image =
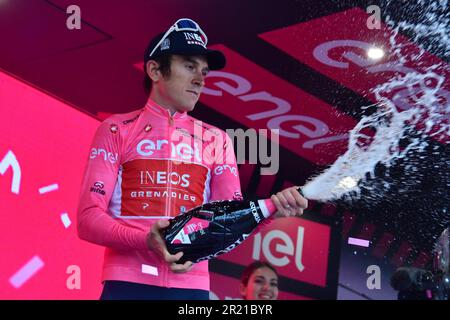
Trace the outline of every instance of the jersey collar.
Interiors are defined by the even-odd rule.
[[[156,102],[149,98],[147,102],[145,107],[151,111],[163,117],[168,118],[179,119],[183,119],[187,117],[187,112],[175,112],[173,116],[170,115],[170,111],[166,108],[165,108],[158,104]]]

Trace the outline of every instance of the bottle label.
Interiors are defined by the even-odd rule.
[[[256,223],[260,223],[261,219],[258,212],[257,208],[254,202],[252,201],[250,201],[250,208],[253,216],[256,222]]]
[[[191,241],[189,235],[196,232],[206,229],[209,225],[209,221],[208,221],[194,217],[192,217],[184,226],[171,242],[173,244],[191,244]]]

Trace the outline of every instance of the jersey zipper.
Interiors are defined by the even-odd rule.
[[[174,120],[172,116],[168,110],[169,115],[167,131],[167,138],[169,145],[169,153],[167,157],[167,194],[166,203],[165,216],[170,217],[171,209],[171,202],[170,198],[171,190],[171,186],[169,178],[172,170],[172,162],[171,158],[172,148],[172,129],[174,122]],[[164,286],[168,288],[168,281],[169,267],[167,263],[164,263],[165,268],[164,269],[165,273],[164,278]]]
[[[170,217],[171,211],[171,200],[170,196],[171,186],[169,178],[172,171],[172,160],[168,160],[167,165],[168,165],[167,170],[167,177],[168,195],[167,200],[168,198],[166,209],[166,213],[165,215]],[[168,136],[169,146],[169,154],[168,159],[171,159],[172,153],[172,138],[171,140],[174,121],[174,120],[169,110]]]

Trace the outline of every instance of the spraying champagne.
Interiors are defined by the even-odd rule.
[[[249,201],[227,200],[207,203],[192,209],[170,220],[170,225],[166,228],[162,232],[168,251],[172,254],[182,251],[184,254],[176,263],[183,263],[187,261],[191,261],[195,263],[214,258],[222,254],[229,252],[235,248],[245,240],[261,222],[267,219],[278,210],[271,199],[263,199],[265,200]],[[297,189],[299,193],[303,195],[301,189]]]

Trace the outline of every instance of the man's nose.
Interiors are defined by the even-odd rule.
[[[194,75],[193,83],[198,86],[203,87],[205,84],[205,78],[206,76],[201,72],[197,72],[195,76]]]

